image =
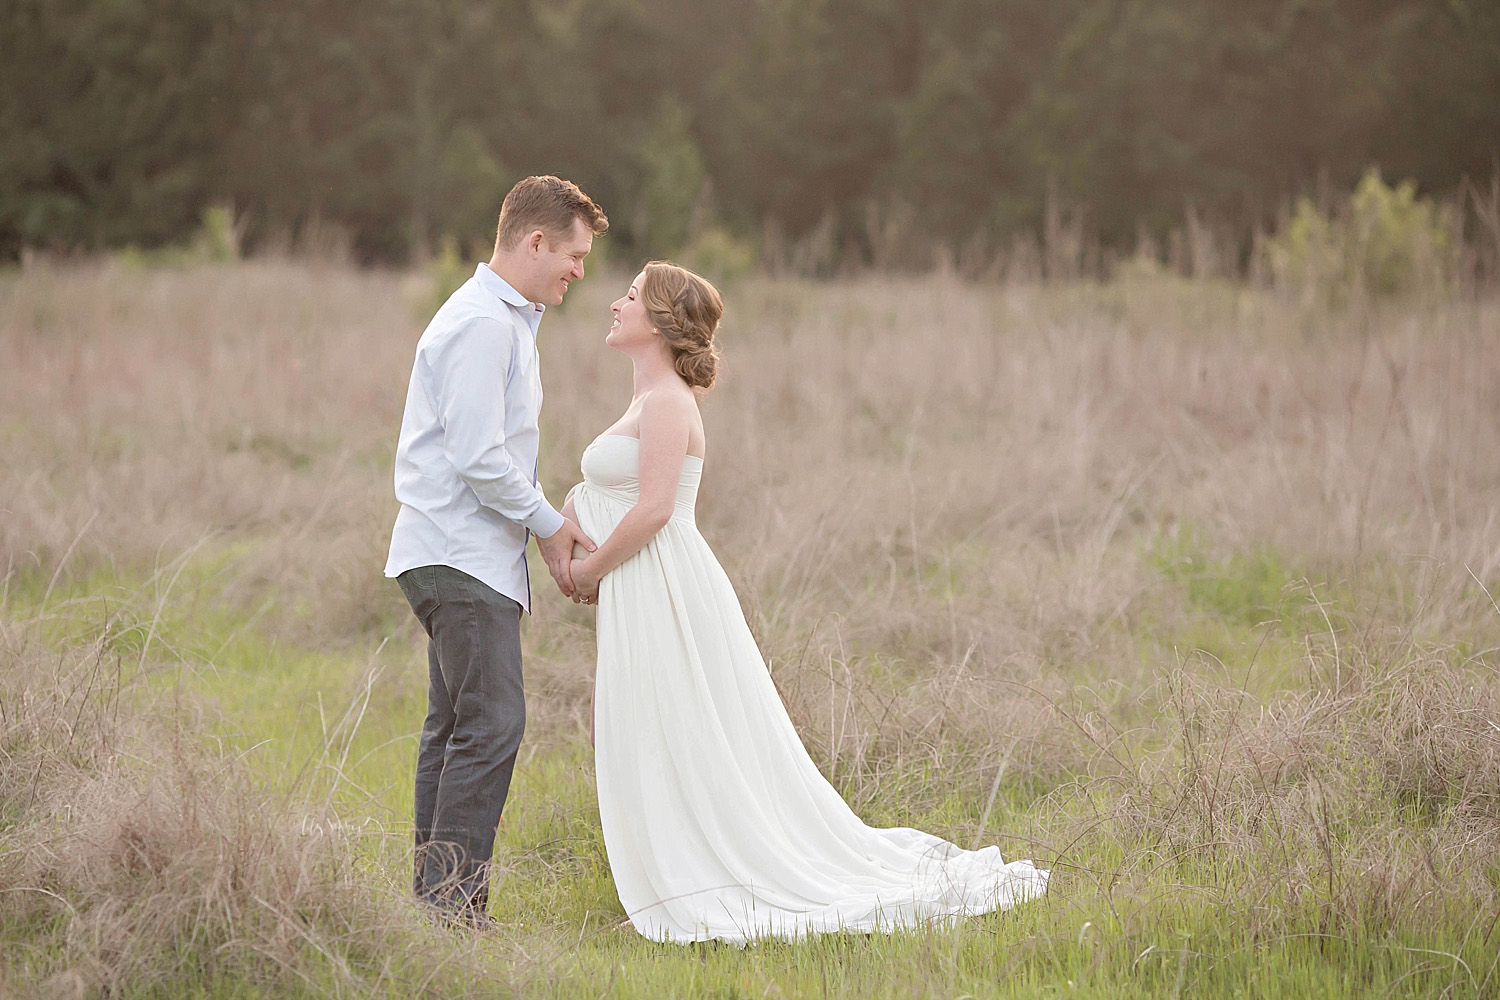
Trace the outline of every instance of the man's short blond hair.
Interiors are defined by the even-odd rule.
[[[609,224],[604,211],[575,184],[551,175],[529,176],[516,184],[504,199],[498,221],[496,245],[497,250],[514,250],[527,233],[540,229],[552,240],[562,239],[571,233],[574,219],[580,219],[597,236],[607,232]]]

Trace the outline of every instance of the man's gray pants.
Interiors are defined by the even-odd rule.
[[[415,782],[415,856],[414,889],[419,899],[460,918],[477,921],[487,912],[489,862],[524,728],[525,711],[519,626],[521,606],[470,575],[447,566],[435,565],[407,570],[396,579],[428,637],[429,687],[428,710],[420,740]]]

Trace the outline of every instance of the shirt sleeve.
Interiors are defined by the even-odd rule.
[[[519,469],[505,443],[506,387],[511,366],[511,331],[497,321],[472,321],[456,329],[444,344],[429,355],[445,456],[482,504],[546,538],[561,528],[564,519],[532,481],[530,470]]]

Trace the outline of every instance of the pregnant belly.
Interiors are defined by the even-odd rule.
[[[577,490],[573,497],[575,509],[579,519],[579,523],[585,534],[597,545],[605,540],[632,505],[601,492],[585,482]],[[584,559],[590,554],[582,544],[574,542],[573,559]]]

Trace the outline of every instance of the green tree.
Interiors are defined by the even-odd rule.
[[[226,98],[233,64],[230,52],[235,20],[231,0],[135,0],[131,2],[89,3],[78,0],[6,0],[0,47],[0,254],[13,255],[23,245],[100,249],[132,242],[154,245],[180,238],[195,227],[201,209],[212,195],[226,124]]]

